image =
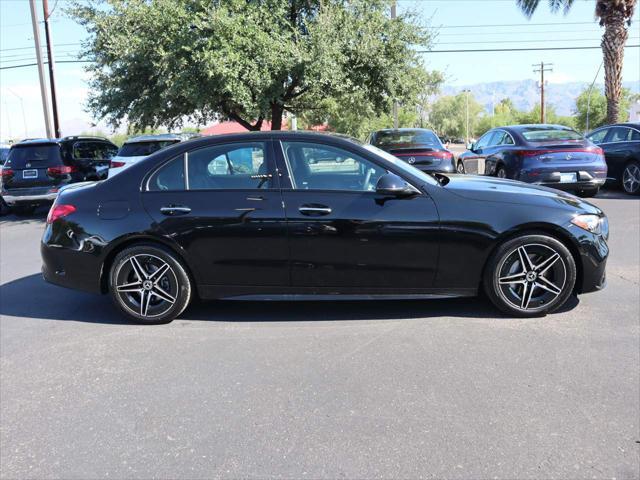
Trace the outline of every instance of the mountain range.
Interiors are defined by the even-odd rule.
[[[504,98],[510,98],[518,109],[528,111],[540,102],[540,91],[535,80],[528,79],[520,81],[503,81],[460,86],[444,86],[441,91],[441,95],[455,95],[466,89],[470,90],[474,98],[483,105],[488,112],[492,112],[492,101],[497,103]],[[572,115],[575,108],[575,100],[580,93],[589,87],[590,83],[580,82],[569,82],[565,83],[549,83],[545,88],[546,105],[553,105],[557,114],[562,115]],[[635,93],[640,93],[640,82],[636,81],[623,82],[623,86]],[[604,85],[596,83],[594,87],[604,91]]]

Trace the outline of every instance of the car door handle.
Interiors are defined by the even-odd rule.
[[[331,208],[326,206],[318,206],[304,205],[299,208],[299,212],[304,215],[313,216],[327,215],[332,212]]]
[[[160,207],[160,211],[163,215],[172,216],[184,215],[191,212],[191,208],[186,206],[178,205],[169,205],[161,208]]]

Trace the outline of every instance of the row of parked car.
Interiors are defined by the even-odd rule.
[[[140,136],[129,139],[120,148],[105,138],[90,136],[70,136],[58,139],[27,139],[3,149],[3,164],[0,173],[0,180],[3,210],[11,209],[19,214],[29,214],[40,204],[49,203],[55,199],[60,189],[71,183],[102,180],[120,173],[141,159],[163,148],[200,135],[194,134],[161,134]]]
[[[433,174],[469,173],[518,180],[573,192],[584,197],[594,196],[607,181],[618,184],[629,194],[640,195],[640,123],[623,123],[599,128],[584,136],[565,126],[540,124],[498,127],[487,132],[456,158],[433,131],[426,129],[387,129],[374,132],[367,138],[366,142],[382,149],[421,170]],[[3,211],[12,207],[16,213],[30,213],[40,204],[53,201],[61,188],[70,183],[102,180],[120,173],[141,159],[171,145],[199,136],[195,134],[162,134],[141,136],[130,139],[120,148],[105,138],[84,136],[72,136],[59,139],[28,139],[0,149],[0,159],[4,164],[0,172],[0,181]]]
[[[467,173],[493,176],[538,184],[576,193],[581,196],[589,197],[597,194],[601,186],[607,182],[621,186],[627,194],[640,195],[640,123],[622,123],[598,128],[584,136],[565,126],[540,124],[498,127],[487,132],[456,158],[443,144],[434,132],[424,129],[401,129],[377,131],[369,136],[368,142],[408,162],[423,171],[431,173]]]

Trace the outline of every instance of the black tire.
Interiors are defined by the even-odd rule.
[[[12,209],[13,213],[14,213],[19,216],[27,216],[32,215],[35,211],[37,207],[34,205],[19,205],[17,206],[13,206]]]
[[[456,169],[456,172],[460,174],[464,174],[466,173],[465,169],[464,164],[462,161],[458,161]]]
[[[575,193],[580,197],[582,198],[586,198],[595,197],[599,192],[600,188],[599,187],[597,188],[590,189],[584,190],[579,190]]]
[[[555,238],[542,234],[527,234],[507,241],[499,246],[489,259],[484,272],[483,281],[485,292],[494,305],[503,312],[510,315],[521,317],[543,316],[560,308],[571,297],[576,281],[576,265],[573,257],[565,245]],[[522,257],[523,248],[527,258]]]
[[[0,216],[2,216],[6,215],[10,213],[11,209],[6,203],[2,197],[0,195]]]
[[[626,164],[623,170],[621,182],[621,185],[625,193],[632,195],[640,195],[640,162],[633,160]]]
[[[117,254],[112,264],[109,274],[109,292],[116,307],[126,316],[137,323],[148,324],[156,324],[169,323],[181,314],[189,304],[193,290],[189,276],[182,262],[169,250],[158,245],[148,244],[139,244],[126,248]]]
[[[506,169],[502,166],[498,166],[497,170],[496,171],[496,177],[505,179],[507,178],[507,174]]]

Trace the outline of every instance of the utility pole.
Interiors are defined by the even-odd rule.
[[[46,133],[48,139],[53,137],[50,123],[49,104],[44,74],[44,68],[40,43],[40,37],[38,25],[38,18],[36,9],[35,0],[29,0],[30,4],[31,15],[35,46],[41,94]]]
[[[541,118],[540,123],[545,123],[545,103],[544,90],[545,86],[544,75],[545,72],[551,72],[554,70],[551,68],[554,64],[546,64],[541,61],[540,64],[535,64],[531,66],[535,67],[532,72],[541,74],[540,86],[541,98],[540,102],[541,110]]]
[[[59,121],[57,102],[56,85],[55,80],[54,69],[53,48],[50,35],[49,18],[50,15],[48,9],[48,0],[43,0],[43,8],[45,32],[45,36],[47,48],[48,65],[49,73],[49,81],[51,94],[52,110],[55,138],[61,138],[60,126]]]
[[[393,125],[394,129],[397,129],[399,125],[398,118],[398,104],[396,100],[394,98],[393,107]],[[393,0],[392,4],[391,5],[391,13],[390,17],[391,19],[395,19],[397,14],[396,9],[397,5],[395,0]]]
[[[466,89],[462,91],[465,93],[466,107],[466,143],[468,146],[470,138],[469,125],[469,96],[470,90]]]

